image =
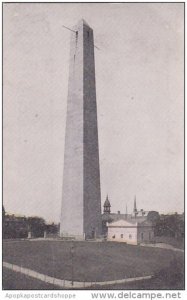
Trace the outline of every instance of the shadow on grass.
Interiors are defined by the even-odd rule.
[[[174,257],[169,266],[166,268],[161,269],[159,272],[155,273],[155,279],[161,283],[163,282],[163,283],[171,289],[184,289],[184,266],[181,261],[177,260],[176,257]]]
[[[182,262],[180,261],[174,256],[168,267],[165,267],[160,270],[159,271],[154,273],[153,278],[149,280],[144,280],[127,283],[118,284],[107,286],[97,286],[93,287],[93,289],[100,290],[118,290],[122,289],[127,290],[184,290],[185,286],[184,281],[184,266]]]

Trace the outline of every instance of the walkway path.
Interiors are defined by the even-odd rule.
[[[162,243],[149,244],[145,244],[141,243],[141,246],[159,248],[170,250],[182,252],[184,252],[184,250],[182,249],[176,248],[173,246],[168,244]]]
[[[42,274],[34,271],[27,268],[24,268],[7,262],[3,262],[3,267],[4,267],[13,271],[21,273],[26,275],[54,285],[59,286],[57,287],[69,288],[73,289],[89,287],[107,285],[111,285],[123,283],[132,282],[141,280],[150,279],[152,278],[152,275],[139,277],[131,278],[127,278],[116,280],[97,282],[84,282],[74,281],[72,284],[72,281],[59,279]]]

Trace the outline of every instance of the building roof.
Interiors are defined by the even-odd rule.
[[[121,219],[129,221],[132,220],[136,220],[138,222],[142,222],[147,220],[147,217],[145,216],[136,216],[136,218],[130,214],[121,214],[115,213],[105,214],[106,213],[102,214],[102,219],[103,221],[107,221],[109,222],[114,221],[121,220]]]
[[[140,211],[142,210],[136,212],[136,216],[141,217],[147,217],[148,213],[150,212],[148,211],[142,211],[144,210]]]
[[[122,219],[120,220],[114,221],[110,223],[107,224],[108,227],[132,227],[132,225],[136,227],[137,227],[137,220],[135,223],[133,219],[133,222],[130,222]]]
[[[130,219],[126,220],[120,219],[121,220],[114,221],[110,223],[107,224],[108,227],[130,227],[134,226],[132,227],[145,226],[152,226],[151,223],[151,222],[143,220],[144,221],[140,221],[137,219]]]

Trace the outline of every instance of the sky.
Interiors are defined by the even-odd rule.
[[[78,3],[71,4],[67,3],[4,3],[3,8],[3,130],[4,137],[3,144],[4,157],[3,162],[4,193],[3,202],[7,212],[29,216],[41,216],[49,222],[59,222],[61,206],[65,132],[69,63],[70,32],[62,27],[63,25],[71,28],[82,18],[93,28],[95,44],[101,50],[95,49],[96,84],[101,184],[102,207],[107,194],[111,203],[111,211],[124,213],[127,205],[128,213],[132,212],[135,194],[138,209],[155,210],[161,213],[184,212],[184,86],[183,82],[184,64],[183,58],[184,40],[184,18],[183,3]]]

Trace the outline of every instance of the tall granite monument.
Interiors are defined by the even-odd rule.
[[[97,114],[96,99],[95,74],[94,51],[94,42],[93,31],[85,21],[81,20],[73,29],[72,27],[70,50],[70,62],[69,77],[68,96],[67,111],[64,160],[63,187],[61,213],[60,236],[72,236],[76,238],[92,238],[101,236],[101,204],[100,181],[99,155],[98,142]]]

